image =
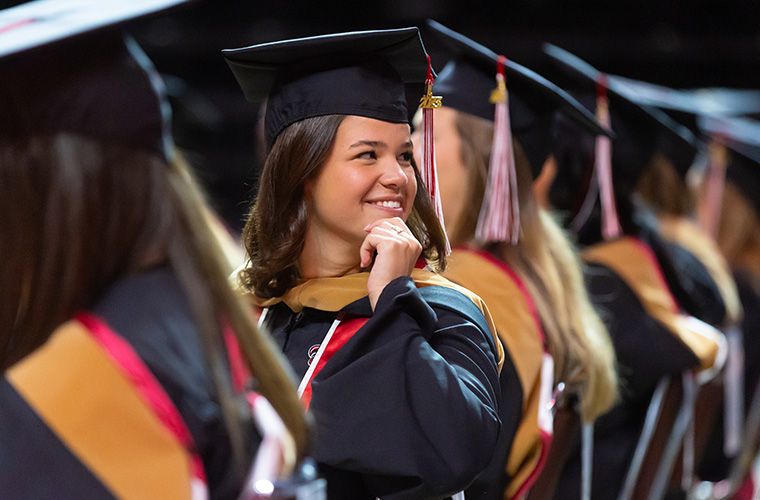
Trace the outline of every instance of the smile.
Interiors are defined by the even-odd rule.
[[[386,208],[398,209],[401,208],[401,203],[398,201],[378,201],[376,202],[370,202],[371,204],[379,206]]]

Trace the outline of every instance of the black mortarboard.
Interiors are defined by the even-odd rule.
[[[728,117],[708,117],[704,116],[699,119],[699,127],[727,147],[731,151],[726,171],[726,178],[734,184],[754,205],[756,211],[760,214],[760,122],[746,118]]]
[[[679,123],[689,128],[695,135],[699,136],[701,131],[697,124],[697,116],[734,116],[760,113],[760,90],[719,88],[673,89],[664,86],[618,76],[609,76],[610,85],[623,92],[628,92],[635,96],[635,101],[643,105],[659,108],[664,111]]]
[[[646,109],[653,114],[658,123],[659,136],[657,146],[658,151],[671,160],[678,173],[684,177],[691,166],[697,153],[701,147],[700,141],[694,133],[698,132],[696,113],[687,107],[689,101],[693,99],[679,90],[653,84],[615,76],[608,76],[608,85],[611,90],[627,98]]]
[[[600,134],[611,135],[610,131],[600,126],[591,113],[569,94],[540,75],[508,59],[505,64],[506,83],[509,93],[509,112],[512,135],[520,143],[528,158],[535,178],[540,172],[551,151],[552,129],[555,112],[559,110],[594,135]],[[488,48],[432,20],[427,20],[428,26],[440,39],[442,43],[451,53],[451,58],[435,81],[435,92],[443,96],[443,105],[489,120],[494,121],[494,105],[488,98],[494,89],[499,55]]]
[[[183,3],[188,0],[148,0],[104,3],[97,0],[38,0],[0,11],[0,102],[0,138],[37,133],[69,132],[101,140],[112,141],[151,151],[167,158],[171,155],[170,115],[161,80],[147,57],[131,38],[126,38],[121,30],[123,23]]]
[[[411,28],[343,33],[266,43],[243,48],[223,50],[223,54],[249,101],[267,100],[265,123],[265,133],[268,146],[272,145],[276,137],[289,125],[310,117],[334,114],[357,115],[395,123],[408,123],[407,99],[405,92],[405,83],[424,82],[428,73],[428,59],[417,28]]]
[[[703,145],[697,124],[697,116],[714,112],[716,106],[690,92],[617,76],[608,76],[609,88],[651,111],[662,125],[657,128],[661,131],[658,141],[658,150],[672,161],[679,174],[684,178],[697,153]]]
[[[572,81],[573,92],[577,91],[582,95],[593,96],[596,86],[601,83],[605,84],[609,101],[609,108],[611,127],[616,134],[612,145],[612,159],[613,177],[618,190],[625,191],[632,190],[654,154],[661,145],[668,146],[667,140],[661,142],[661,136],[675,141],[680,166],[683,151],[677,147],[682,146],[692,160],[696,150],[690,143],[682,138],[678,132],[687,133],[661,110],[648,106],[644,106],[634,101],[629,94],[606,75],[576,56],[552,44],[544,44],[544,50]]]

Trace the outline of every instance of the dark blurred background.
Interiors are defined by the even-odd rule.
[[[167,80],[175,110],[175,139],[188,155],[211,194],[214,205],[233,228],[241,228],[263,153],[256,147],[255,132],[259,106],[247,103],[219,52],[224,48],[234,48],[262,42],[343,31],[419,26],[435,68],[443,68],[447,56],[423,27],[428,16],[541,73],[548,62],[541,52],[541,44],[548,41],[573,52],[602,71],[679,88],[692,88],[713,86],[760,89],[760,0],[627,0],[516,0],[497,2],[478,0],[453,1],[431,0],[317,1],[299,0],[201,0],[169,13],[138,22],[130,29]]]

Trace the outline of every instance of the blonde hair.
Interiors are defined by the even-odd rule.
[[[542,327],[548,339],[548,348],[555,362],[555,382],[564,382],[570,391],[578,395],[580,402],[580,412],[584,421],[589,422],[610,409],[618,397],[618,382],[614,350],[607,330],[591,303],[586,290],[577,253],[563,231],[549,213],[539,207],[532,191],[532,177],[528,160],[519,144],[514,142],[521,229],[520,240],[517,245],[501,244],[491,249],[521,277],[534,301]],[[461,158],[470,171],[468,186],[475,209],[463,214],[459,226],[452,231],[452,245],[470,243],[474,240],[478,209],[482,201],[493,133],[493,123],[459,111],[456,124],[461,140]]]

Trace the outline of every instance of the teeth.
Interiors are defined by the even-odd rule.
[[[376,204],[383,207],[392,208],[399,208],[401,207],[401,203],[397,201],[380,201],[374,203]]]

